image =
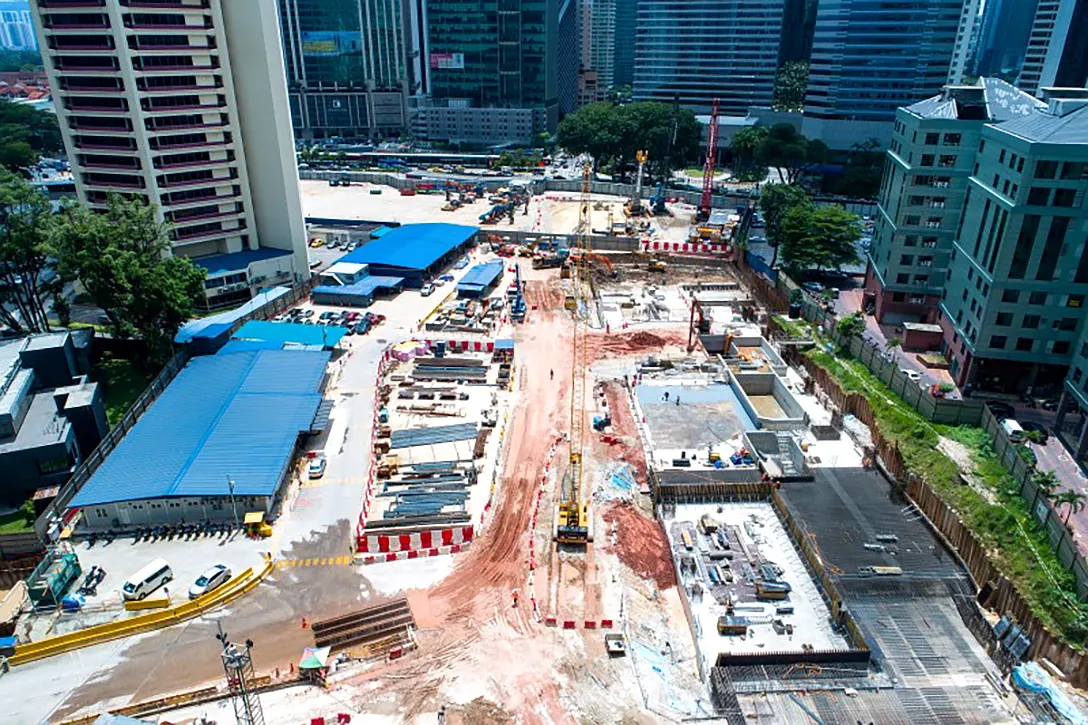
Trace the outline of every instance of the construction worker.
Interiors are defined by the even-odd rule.
[[[513,598],[513,606],[515,609],[518,605],[519,595],[518,589],[514,589],[512,594]]]
[[[552,369],[550,369],[550,379],[553,380],[554,380],[554,370]]]

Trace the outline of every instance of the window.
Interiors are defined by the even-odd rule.
[[[924,304],[926,298],[922,295],[911,295],[909,302],[912,304]]]
[[[1034,339],[1030,338],[1024,338],[1022,337],[1017,339],[1016,346],[1016,351],[1026,352],[1030,352],[1033,346]]]
[[[1053,217],[1036,275],[1036,280],[1053,280],[1057,264],[1071,220],[1071,217]]]
[[[1079,383],[1082,377],[1082,372],[1079,368],[1075,368],[1072,373],[1072,379],[1074,383]]]
[[[930,202],[929,206],[933,208],[943,209],[946,205],[946,197],[933,197]]]
[[[995,320],[995,324],[999,326],[1003,326],[1007,327],[1012,325],[1013,317],[1012,313],[1007,313],[1003,312],[997,314]]]
[[[1039,161],[1036,162],[1034,178],[1041,179],[1052,179],[1056,177],[1058,162],[1056,161]]]
[[[1045,305],[1047,296],[1046,292],[1031,292],[1029,300],[1029,304],[1034,305]]]
[[[950,168],[955,166],[958,158],[956,155],[941,155],[939,158],[939,166],[943,168]]]
[[[907,284],[909,281],[909,274],[905,273],[901,273],[897,275],[896,283],[901,284]]]
[[[1010,188],[1011,182],[1007,178],[1004,182],[1002,192],[1004,194],[1007,196]]]
[[[1052,352],[1054,354],[1068,354],[1070,347],[1070,343],[1067,341],[1056,341],[1053,343]]]
[[[896,292],[892,294],[892,298],[893,302],[903,302],[907,294],[900,292]]]
[[[1021,157],[1018,161],[1017,163],[1016,170],[1018,173],[1022,173],[1024,166],[1024,161],[1025,161],[1023,157]]]
[[[933,256],[923,256],[918,258],[918,262],[919,266],[928,267],[933,267]]]
[[[1047,204],[1050,192],[1050,188],[1036,187],[1032,187],[1028,192],[1027,205],[1045,206]]]
[[[961,143],[962,135],[958,133],[946,133],[943,137],[943,145],[950,146],[957,146]]]
[[[1061,331],[1075,331],[1078,323],[1078,318],[1072,317],[1074,318],[1063,318],[1054,322],[1053,326]]]
[[[904,217],[904,225],[912,226],[916,226],[920,224],[921,217],[918,215],[908,215]]]
[[[933,186],[935,181],[935,177],[931,175],[918,175],[914,177],[914,185],[919,186]]]
[[[938,242],[936,237],[922,237],[922,247],[927,248],[935,248]]]
[[[985,147],[985,142],[984,140],[980,140],[978,148],[978,152],[981,153],[984,151]]]
[[[1082,308],[1085,299],[1085,295],[1070,295],[1067,300],[1066,307],[1073,308]]]
[[[932,229],[938,229],[941,227],[942,221],[941,217],[928,217],[926,221],[925,226]]]
[[[1028,329],[1036,329],[1039,327],[1041,319],[1039,315],[1025,315],[1022,323],[1022,327]]]
[[[67,455],[44,459],[37,460],[37,466],[40,474],[45,475],[67,471],[70,467],[70,461]]]
[[[936,133],[927,133],[925,137],[924,143],[927,145],[935,145],[939,143],[940,138],[940,134]]]
[[[937,188],[948,188],[950,185],[950,177],[944,176],[937,176],[933,185]]]
[[[966,301],[968,297],[968,291],[965,287],[965,289],[963,289],[961,297],[963,301]]]
[[[1073,206],[1076,190],[1074,189],[1055,189],[1052,201],[1052,205],[1058,207],[1064,207],[1068,208]]]
[[[999,186],[1000,182],[1000,178],[998,174],[994,174],[993,179],[991,186],[992,188],[997,189]]]
[[[1011,289],[1007,289],[1003,291],[1001,300],[1002,302],[1015,303],[1018,301],[1020,292],[1017,290]]]
[[[1018,184],[1013,184],[1011,190],[1009,194],[1010,198],[1014,198],[1017,197],[1019,189]]]
[[[1006,151],[1007,150],[1003,149],[1000,152],[998,161],[1002,164],[1005,162],[1006,155]]]
[[[906,266],[913,265],[913,255],[901,255],[900,264]]]
[[[989,347],[993,349],[1005,349],[1007,341],[1007,336],[991,336],[989,343]]]
[[[1009,164],[1009,168],[1015,168],[1017,161],[1017,154],[1013,153],[1010,157]]]
[[[1061,178],[1065,180],[1076,180],[1088,178],[1088,164],[1081,162],[1065,162],[1062,168]]]
[[[926,167],[930,167],[934,166],[935,158],[935,154],[923,154],[920,161],[921,166]]]
[[[907,235],[904,240],[904,246],[908,247],[912,247],[916,246],[918,241],[918,237],[913,235]]]
[[[924,202],[924,196],[913,195],[908,197],[908,205],[913,206],[921,206]]]
[[[914,281],[915,285],[927,285],[929,281],[929,275],[916,275]]]

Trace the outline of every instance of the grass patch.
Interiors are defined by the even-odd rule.
[[[4,515],[0,515],[0,534],[23,533],[33,531],[33,520],[28,520],[24,511],[20,509]]]
[[[934,425],[924,418],[888,388],[859,361],[831,355],[818,348],[805,353],[835,378],[846,391],[863,394],[869,402],[883,436],[897,444],[908,468],[929,483],[949,506],[955,509],[991,554],[1002,573],[1012,581],[1038,618],[1073,646],[1082,649],[1088,634],[1088,606],[1078,601],[1074,576],[1065,571],[1051,548],[1045,532],[1028,510],[1028,503],[1021,498],[1017,483],[996,457],[990,436],[979,427]],[[997,495],[998,504],[991,504],[970,486],[960,483],[957,464],[936,448],[942,434],[970,448],[983,482]]]
[[[787,335],[789,339],[800,340],[811,340],[814,336],[811,326],[803,320],[795,320],[781,315],[777,315],[772,318],[783,330]]]
[[[104,385],[106,414],[111,427],[119,421],[139,396],[149,385],[151,378],[136,367],[134,363],[128,360],[105,355],[96,367],[95,378]]]
[[[684,174],[690,177],[701,178],[704,176],[704,167],[689,167],[684,170]]]

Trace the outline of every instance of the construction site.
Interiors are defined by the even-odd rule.
[[[756,301],[730,253],[748,215],[710,208],[709,185],[699,209],[653,201],[592,196],[588,163],[580,196],[488,195],[466,185],[390,199],[365,187],[304,183],[308,215],[407,222],[439,220],[483,225],[472,247],[436,297],[413,291],[372,303],[385,321],[379,334],[349,337],[332,367],[330,432],[320,440],[329,472],[294,488],[266,548],[270,566],[253,590],[206,618],[17,665],[0,679],[0,696],[25,687],[15,722],[91,722],[104,711],[161,722],[243,723],[258,708],[262,722],[649,723],[703,720],[736,723],[992,724],[1032,721],[979,640],[987,626],[966,571],[913,505],[874,466],[862,423],[849,424],[787,351],[767,338],[768,312]],[[221,658],[215,638],[219,625],[247,646]],[[594,248],[596,235],[636,240],[626,251]],[[680,253],[652,250],[654,239],[701,245]]]

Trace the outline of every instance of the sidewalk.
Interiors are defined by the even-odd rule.
[[[1052,435],[1045,445],[1029,444],[1036,456],[1038,470],[1053,471],[1061,483],[1055,493],[1071,490],[1077,491],[1088,496],[1088,477],[1056,436]],[[1073,533],[1073,537],[1082,556],[1088,556],[1088,505],[1080,511],[1070,515],[1068,521]],[[1060,519],[1064,522],[1066,515],[1065,506],[1056,509]]]

